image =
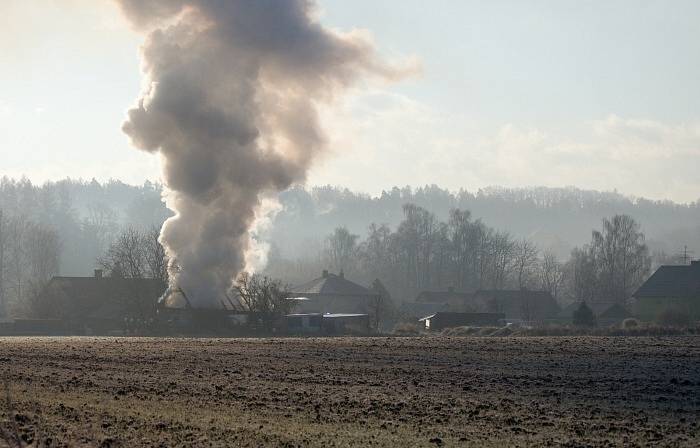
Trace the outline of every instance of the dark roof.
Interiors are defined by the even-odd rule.
[[[599,318],[623,318],[630,317],[631,315],[625,307],[617,303],[609,302],[597,302],[593,301],[589,302],[587,300],[586,304],[592,311],[595,316]],[[573,318],[574,313],[581,305],[582,301],[576,301],[563,308],[559,315],[560,318]]]
[[[445,303],[456,300],[467,300],[473,298],[473,293],[465,292],[453,291],[447,290],[449,291],[423,291],[418,294],[415,301],[421,303]]]
[[[476,300],[483,302],[483,306],[487,311],[500,312],[505,313],[507,318],[521,318],[529,320],[539,320],[552,318],[556,316],[559,311],[559,306],[548,291],[531,290],[523,289],[521,290],[478,290],[475,294]]]
[[[60,314],[89,317],[93,315],[102,319],[110,318],[119,318],[120,310],[124,310],[124,300],[149,302],[154,303],[156,299],[162,295],[166,286],[158,279],[139,279],[104,277],[69,277],[57,276],[52,278],[44,289],[42,293],[61,304]]]
[[[553,298],[548,291],[522,289],[520,290],[478,290],[475,294],[476,296],[492,298],[499,300],[520,300],[524,298],[528,299],[543,300],[553,300]]]
[[[636,298],[648,297],[669,298],[700,298],[700,263],[694,262],[690,265],[682,265],[676,266],[668,265],[659,267],[655,273],[632,295]]]
[[[449,309],[449,305],[445,303],[403,302],[400,307],[400,312],[406,315],[417,318]]]
[[[377,293],[351,281],[346,279],[341,275],[337,275],[330,273],[324,273],[324,275],[311,281],[293,288],[291,292],[293,296],[316,296],[320,295],[345,296],[377,296]]]

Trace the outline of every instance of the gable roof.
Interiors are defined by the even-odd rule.
[[[324,272],[322,276],[311,281],[295,287],[291,289],[292,296],[317,296],[321,295],[338,296],[379,296],[376,292],[372,291],[365,287],[344,278],[343,274],[339,275]]]
[[[677,266],[669,265],[661,266],[657,270],[632,296],[636,298],[648,297],[667,298],[700,298],[700,262],[695,261],[690,265],[681,265]]]
[[[547,291],[537,290],[521,289],[519,290],[480,290],[476,291],[475,295],[481,297],[486,297],[498,300],[502,300],[506,301],[527,299],[532,300],[542,300],[547,301],[554,300],[551,294]]]
[[[59,313],[75,316],[93,316],[105,319],[111,317],[118,318],[124,308],[124,300],[144,302],[153,302],[162,295],[165,290],[165,285],[160,280],[105,277],[73,277],[57,276],[52,278],[43,290],[42,294],[55,301],[63,308]]]
[[[523,290],[478,290],[474,295],[476,300],[482,302],[482,306],[488,311],[505,313],[507,318],[526,318],[529,320],[537,320],[548,319],[556,316],[559,311],[559,306],[551,294],[547,291],[521,289]]]
[[[415,302],[420,303],[447,303],[451,301],[460,300],[465,301],[470,299],[473,297],[473,293],[446,290],[448,291],[421,291],[416,298]]]

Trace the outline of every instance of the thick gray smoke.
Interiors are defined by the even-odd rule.
[[[315,4],[307,0],[117,0],[122,9],[135,28],[148,34],[142,48],[143,68],[146,78],[142,95],[135,107],[129,111],[123,129],[138,148],[161,155],[168,206],[177,213],[163,225],[161,240],[178,269],[172,272],[172,286],[182,288],[199,307],[217,306],[239,272],[244,268],[250,230],[263,197],[303,181],[314,158],[324,147],[324,135],[319,126],[317,105],[331,100],[342,90],[366,75],[391,78],[401,74],[379,61],[371,43],[359,33],[343,34],[325,29],[314,17]]]

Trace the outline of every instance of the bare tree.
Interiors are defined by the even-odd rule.
[[[116,239],[111,245],[104,256],[99,258],[98,262],[105,270],[108,275],[114,277],[137,278],[144,278],[148,269],[146,261],[146,249],[143,244],[144,240],[144,235],[136,229],[132,227],[127,227]]]
[[[539,274],[540,286],[543,290],[547,291],[558,301],[562,284],[564,280],[564,269],[562,264],[554,253],[550,251],[545,251],[543,255],[542,259],[539,263]]]
[[[14,294],[15,303],[22,303],[25,293],[25,281],[28,274],[27,269],[28,265],[27,254],[27,248],[28,220],[23,216],[16,216],[9,222],[9,239],[10,243],[8,252],[9,274],[10,283]]]
[[[332,268],[339,271],[344,270],[349,270],[357,251],[357,242],[359,235],[351,234],[346,227],[337,227],[334,231],[326,240],[326,252]]]
[[[526,288],[530,279],[537,262],[538,250],[535,244],[525,239],[523,239],[513,244],[513,260],[515,272],[517,276],[518,289],[522,289]]]
[[[391,316],[395,311],[391,297],[388,291],[379,279],[375,279],[370,288],[376,295],[370,304],[370,313],[373,320],[373,325],[376,331],[379,331],[385,321],[391,318]]]
[[[168,281],[168,259],[163,246],[159,241],[160,233],[160,229],[153,225],[149,230],[142,235],[143,240],[144,256],[146,266],[147,276],[151,278],[159,279],[166,285]]]
[[[651,259],[644,235],[641,231],[638,223],[628,215],[616,215],[609,219],[603,219],[603,231],[593,231],[590,249],[598,270],[599,277],[600,293],[613,300],[623,302],[629,298],[634,291],[647,277],[651,263]]]
[[[0,317],[5,317],[7,312],[6,299],[6,292],[5,281],[7,268],[6,265],[6,256],[9,239],[7,221],[2,209],[0,209]]]
[[[515,244],[507,232],[494,232],[490,240],[490,246],[491,282],[493,289],[502,289],[513,265],[512,260]]]
[[[252,312],[259,313],[264,325],[269,329],[272,325],[276,315],[282,315],[290,313],[294,306],[294,302],[286,299],[289,297],[289,289],[278,280],[274,280],[269,277],[244,272],[240,274],[234,287],[239,296],[239,300],[244,309]]]

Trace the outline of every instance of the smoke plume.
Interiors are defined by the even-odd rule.
[[[123,12],[136,29],[147,34],[142,50],[142,69],[145,75],[143,91],[136,106],[130,110],[123,129],[137,148],[161,155],[167,205],[176,213],[162,227],[161,241],[178,268],[171,271],[171,287],[181,287],[199,307],[217,306],[237,275],[245,266],[250,243],[250,231],[263,198],[304,180],[311,163],[324,146],[324,135],[319,125],[318,106],[331,101],[337,94],[364,77],[394,78],[403,74],[379,60],[371,42],[360,32],[340,33],[325,28],[315,19],[315,2],[308,0],[118,0]]]

